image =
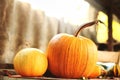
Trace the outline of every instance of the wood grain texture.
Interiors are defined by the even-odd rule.
[[[107,62],[118,63],[118,60],[120,52],[108,51],[99,51],[98,54],[98,61],[101,62]]]
[[[68,28],[66,31],[66,25],[58,25],[61,24],[67,24],[63,22],[61,23],[59,23],[59,20],[55,18],[51,17],[48,17],[42,10],[38,9],[33,9],[29,3],[18,1],[20,0],[0,0],[0,63],[12,63],[14,57],[19,50],[24,48],[27,47],[31,47],[38,48],[44,51],[46,50],[47,45],[49,41],[54,35],[58,33],[59,29],[58,27],[64,28],[63,29],[59,31],[67,33],[66,32],[68,31],[72,33],[74,31],[72,31]]]

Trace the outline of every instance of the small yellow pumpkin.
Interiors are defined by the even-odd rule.
[[[21,50],[15,55],[13,63],[14,64],[14,68],[18,74],[22,75],[23,76],[35,77],[36,76],[42,76],[46,71],[48,66],[48,62],[47,57],[41,50],[34,48],[26,48]]]
[[[103,75],[107,73],[107,71],[100,65],[96,65],[94,69],[90,75],[89,74],[89,78],[96,78]]]
[[[76,35],[65,34],[67,33],[61,33],[56,35],[51,39],[49,43],[46,51],[47,51],[48,62],[49,64],[49,69],[52,74],[58,77],[70,78],[74,78],[87,77],[91,74],[94,68],[96,67],[97,55],[98,54],[97,47],[93,41],[89,39],[82,36],[78,36],[79,32],[84,28],[92,25],[97,23],[98,22],[100,21],[95,21],[88,23],[79,28],[78,31],[74,34]]]

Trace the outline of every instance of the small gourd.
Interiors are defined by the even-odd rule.
[[[15,71],[19,74],[23,76],[30,77],[42,76],[46,71],[48,67],[48,63],[47,56],[44,54],[45,53],[40,50],[35,48],[27,48],[20,50],[15,56],[13,62]]]
[[[96,66],[92,72],[89,76],[89,78],[96,78],[104,75],[108,72],[104,69],[104,67],[100,65],[96,65]]]

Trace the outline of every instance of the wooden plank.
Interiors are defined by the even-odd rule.
[[[107,10],[108,22],[108,40],[107,41],[108,51],[113,51],[113,39],[112,32],[113,34],[112,25],[113,18],[112,14],[113,16],[112,8],[113,4],[112,0],[111,0],[108,2],[110,5]]]
[[[9,64],[5,63],[4,64],[0,63],[0,69],[14,69],[14,68],[13,64]]]
[[[72,79],[68,78],[70,79],[66,78],[57,78],[47,77],[33,78],[11,78],[7,76],[4,76],[0,78],[0,80],[120,80],[120,78],[119,77],[115,77],[111,78],[110,77],[102,78],[93,78],[87,79],[89,78],[84,78]]]
[[[0,69],[0,75],[5,75],[3,76],[8,75],[8,73],[11,75],[16,75],[17,74],[15,70],[13,69]]]
[[[118,63],[119,53],[120,52],[108,51],[98,51],[98,61],[101,62],[107,62]]]

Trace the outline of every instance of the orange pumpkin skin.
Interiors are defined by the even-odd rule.
[[[19,75],[20,73],[20,75],[28,77],[28,76],[31,77],[42,76],[46,71],[48,66],[48,62],[47,57],[41,50],[33,48],[27,48],[20,50],[16,55],[14,58],[13,65],[14,63],[14,68]]]
[[[89,76],[89,78],[95,78],[101,75],[103,70],[102,71],[102,66],[98,65],[97,64],[93,71]]]
[[[77,37],[75,37],[75,36],[63,33],[62,33],[60,34],[59,34],[53,37],[50,41],[47,48],[47,54],[49,66],[49,69],[53,75],[58,76],[56,77],[73,78],[88,77],[92,72],[96,65],[97,59],[97,48],[93,41],[92,41],[89,39],[81,36]]]

